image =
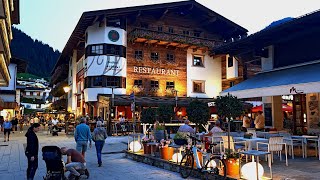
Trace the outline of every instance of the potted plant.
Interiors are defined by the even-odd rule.
[[[224,155],[225,160],[224,158],[224,160],[226,164],[227,171],[227,175],[235,177],[238,177],[239,175],[239,152],[228,150],[227,149]]]
[[[178,145],[184,145],[188,144],[187,139],[188,139],[187,134],[188,133],[181,132],[177,132],[174,137],[173,140],[174,138],[174,143]]]
[[[152,142],[154,138],[153,139],[153,135],[152,137],[151,135],[149,139],[146,135],[143,139],[142,137],[142,141],[141,139],[143,145],[144,153],[145,154],[151,154],[151,146],[147,144],[151,142]]]
[[[159,147],[160,151],[160,155],[161,159],[167,160],[171,160],[174,153],[174,149],[173,147],[169,147],[169,145],[171,142],[170,140],[166,140],[162,139],[161,141],[160,139],[160,143]]]
[[[164,125],[157,122],[155,124],[153,135],[154,133],[154,139],[158,142],[163,139],[167,139],[166,138],[165,126]]]

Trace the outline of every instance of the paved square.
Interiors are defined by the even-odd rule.
[[[90,179],[124,180],[139,180],[150,179],[165,180],[169,179],[171,180],[182,179],[179,173],[172,172],[144,164],[133,161],[124,157],[124,153],[109,153],[112,152],[119,152],[127,148],[127,137],[110,137],[106,139],[106,144],[103,149],[103,155],[102,157],[103,163],[102,167],[98,167],[94,144],[90,150],[89,148],[86,157],[87,165],[90,172]],[[21,180],[26,179],[27,160],[24,154],[24,145],[26,141],[25,133],[17,133],[13,134],[12,133],[10,142],[3,142],[3,135],[1,132],[0,139],[0,180]],[[285,167],[285,161],[280,161],[275,155],[275,161],[273,164],[273,169],[274,179],[279,180],[307,180],[319,179],[320,175],[320,162],[316,157],[309,157],[305,160],[297,155],[293,161],[289,156],[289,166]],[[72,148],[75,148],[75,143],[72,135],[66,136],[63,132],[58,136],[47,135],[45,131],[40,131],[38,134],[40,144],[39,161],[39,167],[37,171],[35,179],[38,180],[42,180],[46,170],[45,162],[42,160],[41,147],[49,145],[56,145],[60,147],[64,146]],[[269,170],[265,167],[265,173]],[[261,163],[264,165],[267,163],[263,162]],[[314,154],[310,153],[311,156]]]

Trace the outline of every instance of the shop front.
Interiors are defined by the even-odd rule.
[[[277,69],[267,72],[258,74],[254,77],[243,82],[222,92],[221,95],[231,94],[240,98],[245,98],[262,97],[263,105],[262,107],[256,107],[254,110],[261,108],[264,113],[266,121],[266,126],[271,126],[277,129],[293,129],[293,133],[301,134],[312,133],[316,133],[320,132],[319,123],[320,118],[319,114],[320,76],[319,70],[320,66],[320,62],[314,62],[314,63],[298,65],[294,67],[283,69]]]

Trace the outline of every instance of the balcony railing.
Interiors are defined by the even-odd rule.
[[[128,35],[128,40],[132,42],[136,40],[138,38],[143,38],[149,40],[156,40],[161,41],[172,42],[182,44],[194,45],[198,47],[205,47],[212,48],[215,46],[216,40],[198,37],[194,37],[178,34],[169,33],[165,32],[151,30],[139,28],[135,28],[135,29],[131,31]]]

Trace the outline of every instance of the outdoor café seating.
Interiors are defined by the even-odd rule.
[[[294,158],[294,146],[302,147],[301,148],[301,149],[303,157],[304,157],[304,149],[303,140],[301,139],[293,139],[291,134],[286,132],[280,132],[279,135],[280,136],[284,137],[284,141],[289,148],[289,155],[293,156],[292,157],[293,160]]]
[[[260,151],[260,150],[270,152],[271,154],[271,158],[273,163],[273,153],[276,152],[280,157],[280,162],[282,159],[282,155],[283,147],[285,147],[285,154],[286,162],[286,166],[288,166],[287,153],[287,147],[285,142],[284,144],[284,138],[280,136],[276,136],[278,137],[270,137],[268,143],[261,142],[257,142],[257,150]]]

